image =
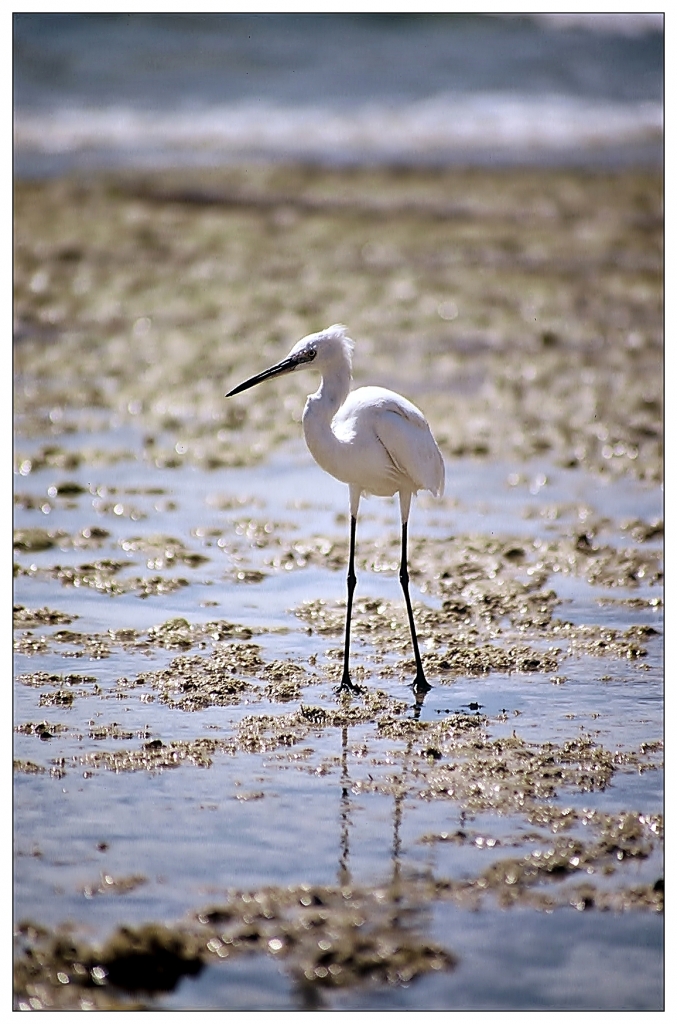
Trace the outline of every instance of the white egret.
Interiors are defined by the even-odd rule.
[[[417,407],[399,394],[380,387],[361,387],[351,392],[353,343],[342,325],[333,326],[300,339],[282,361],[245,381],[230,391],[226,397],[233,396],[263,381],[310,366],[322,374],[319,389],[307,398],[302,421],[306,443],[316,462],[333,477],[349,485],[351,522],[343,673],[339,690],[354,689],[349,674],[349,656],[352,604],[356,581],[354,562],[357,514],[361,495],[392,496],[398,492],[402,524],[400,578],[406,605],[416,665],[415,691],[420,694],[430,689],[423,671],[410,599],[407,557],[407,529],[412,495],[424,488],[439,497],[444,491],[445,474],[443,458],[424,416]]]

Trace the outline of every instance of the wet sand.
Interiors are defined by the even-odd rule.
[[[662,392],[663,345],[662,178],[649,170],[586,173],[569,170],[427,171],[249,167],[218,171],[15,183],[15,602],[16,1007],[177,1008],[659,1008],[662,955]],[[416,616],[431,693],[422,705],[410,693],[413,663],[397,578],[399,540],[394,505],[367,501],[360,516],[354,638],[355,677],[365,692],[339,701],[348,497],[316,468],[299,440],[301,412],[313,375],[296,374],[226,402],[229,387],[282,357],[298,337],[334,322],[346,323],[355,342],[354,378],[399,390],[425,410],[447,463],[447,496],[417,501],[409,544]],[[514,990],[508,943],[488,961],[461,915],[478,912],[498,937],[497,908],[518,915],[534,942],[548,942],[555,925],[573,957],[563,968],[543,963],[541,979]],[[602,911],[645,933],[641,976],[630,978]],[[588,945],[607,956],[609,989],[575,967],[575,954]]]

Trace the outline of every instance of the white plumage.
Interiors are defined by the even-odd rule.
[[[281,362],[244,382],[228,393],[228,398],[265,380],[305,367],[316,369],[321,375],[320,387],[307,400],[303,415],[303,426],[306,443],[316,462],[331,475],[350,486],[351,531],[344,671],[341,687],[353,689],[348,672],[350,623],[353,593],[356,581],[354,571],[355,528],[360,497],[363,493],[384,496],[399,495],[402,527],[402,557],[400,576],[408,612],[417,670],[414,686],[419,694],[429,688],[422,668],[409,596],[406,550],[408,521],[412,495],[426,489],[438,497],[443,493],[445,478],[444,462],[425,417],[415,405],[395,392],[380,387],[368,386],[351,391],[353,343],[342,325],[335,325],[301,339]]]

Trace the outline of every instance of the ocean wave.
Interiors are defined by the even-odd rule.
[[[144,154],[167,152],[237,156],[247,154],[275,158],[289,154],[311,157],[382,159],[397,153],[414,159],[444,153],[506,151],[557,153],[572,149],[587,150],[661,143],[664,111],[660,102],[617,103],[559,96],[526,97],[502,94],[447,95],[401,105],[368,103],[348,109],[313,106],[296,107],[250,102],[162,112],[115,105],[102,108],[74,106],[48,111],[16,112],[14,127],[15,154],[74,154],[85,151],[122,152],[143,158]]]

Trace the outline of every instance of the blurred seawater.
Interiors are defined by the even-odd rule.
[[[661,15],[515,16],[425,15],[99,15],[23,13],[14,16],[15,172],[21,176],[38,176],[80,168],[157,167],[217,164],[251,159],[319,161],[332,164],[373,163],[447,164],[464,163],[610,164],[661,161],[663,112],[663,27]]]

